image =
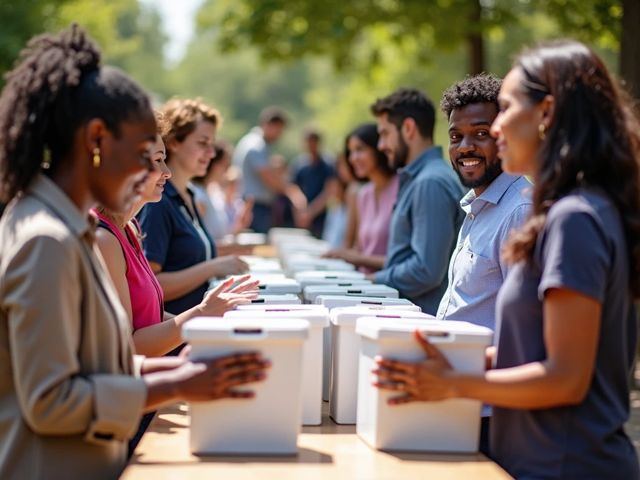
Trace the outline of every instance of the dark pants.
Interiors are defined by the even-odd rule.
[[[491,458],[489,447],[489,441],[490,421],[491,417],[481,417],[480,439],[479,442],[479,451],[483,454],[489,458]]]
[[[252,210],[253,218],[250,227],[254,232],[258,233],[262,233],[266,234],[272,226],[272,209],[270,205],[259,203],[255,203]]]
[[[130,458],[133,454],[137,445],[140,441],[143,435],[146,431],[154,417],[156,412],[156,411],[144,414],[139,424],[138,429],[133,438],[129,440],[127,458]]]

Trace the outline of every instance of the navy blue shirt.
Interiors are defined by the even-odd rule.
[[[335,175],[334,169],[321,157],[319,161],[313,162],[307,158],[302,165],[296,172],[294,178],[294,182],[301,190],[310,204],[315,199],[322,193],[327,181]],[[324,211],[314,218],[311,230],[317,236],[321,236],[327,211]]]
[[[215,245],[207,233],[197,212],[194,219],[185,203],[171,182],[165,184],[165,190],[160,202],[147,204],[137,216],[144,234],[143,247],[146,258],[151,262],[155,262],[161,265],[163,272],[173,272],[185,269],[207,260],[208,254],[212,258],[216,256]],[[165,302],[165,310],[174,314],[179,314],[199,304],[208,288],[208,282],[205,282],[185,295],[170,301]],[[193,193],[188,189],[189,194],[193,197]]]
[[[623,429],[629,414],[629,379],[634,360],[636,341],[636,318],[629,286],[629,269],[626,242],[618,211],[609,198],[599,191],[583,189],[575,191],[555,203],[551,208],[536,244],[532,261],[514,265],[498,295],[496,308],[498,335],[497,368],[506,368],[545,360],[543,302],[546,291],[553,288],[570,289],[597,300],[602,306],[598,344],[592,380],[585,398],[577,405],[531,410],[494,408],[491,430],[491,453],[495,460],[513,476],[519,479],[563,478],[570,479],[636,479],[640,477],[635,449]]]
[[[443,160],[441,147],[431,147],[399,172],[400,180],[398,198],[391,218],[389,242],[383,270],[374,274],[375,282],[385,284],[398,290],[403,297],[407,298],[420,307],[424,313],[435,315],[448,283],[447,275],[448,265],[464,215],[459,203],[465,192],[451,166]]]

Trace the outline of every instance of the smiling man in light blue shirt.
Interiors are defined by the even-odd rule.
[[[466,321],[495,330],[495,306],[497,294],[507,275],[508,265],[501,257],[501,249],[512,230],[519,228],[528,216],[531,208],[530,184],[524,177],[508,175],[502,171],[495,141],[489,134],[491,125],[498,114],[497,98],[501,83],[498,78],[485,74],[467,78],[444,91],[441,108],[449,120],[449,155],[453,167],[463,185],[471,189],[460,201],[465,216],[449,266],[447,288],[438,308],[437,317],[441,319]],[[490,409],[484,408],[480,447],[483,453],[488,454],[488,434]]]

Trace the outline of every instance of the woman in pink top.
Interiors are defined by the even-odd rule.
[[[398,178],[389,165],[386,156],[377,149],[378,135],[375,123],[361,125],[348,135],[346,142],[346,156],[357,178],[370,180],[358,191],[355,220],[357,225],[356,232],[355,248],[348,245],[344,248],[330,251],[326,256],[332,258],[340,258],[358,267],[363,272],[370,273],[383,268],[387,248],[391,215],[398,191]]]
[[[166,354],[182,344],[180,331],[182,324],[193,317],[201,315],[215,316],[221,315],[238,304],[247,303],[257,295],[257,282],[249,281],[249,275],[223,282],[215,289],[208,292],[200,304],[176,316],[164,312],[163,303],[163,292],[142,251],[141,242],[142,235],[134,216],[147,202],[159,202],[166,182],[172,175],[165,162],[166,151],[160,133],[151,151],[151,162],[155,169],[149,173],[139,200],[133,206],[129,212],[113,212],[99,206],[91,210],[100,222],[96,233],[97,243],[122,303],[132,322],[133,339],[137,353],[147,356],[157,356]],[[162,128],[162,118],[157,116],[158,125]]]

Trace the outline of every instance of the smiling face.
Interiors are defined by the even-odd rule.
[[[160,201],[163,193],[166,182],[171,176],[171,172],[165,162],[166,158],[166,153],[164,143],[160,135],[156,135],[156,141],[152,146],[150,152],[151,163],[153,168],[149,173],[142,192],[141,197],[142,202],[147,203],[154,203]]]
[[[174,141],[169,143],[168,147],[171,151],[171,161],[172,169],[175,161],[176,167],[185,172],[189,178],[204,176],[207,172],[207,168],[214,154],[214,142],[216,133],[216,129],[215,125],[207,121],[201,120],[196,125],[195,130],[185,137],[182,142]]]
[[[373,148],[372,148],[355,135],[353,135],[348,139],[347,146],[349,153],[348,161],[350,162],[357,177],[361,179],[369,178],[371,174],[377,167],[377,163],[376,154]]]
[[[449,154],[453,167],[464,186],[474,189],[476,195],[480,195],[487,187],[502,172],[500,161],[497,156],[497,148],[494,140],[490,134],[490,128],[497,114],[497,109],[494,103],[474,103],[451,111],[449,122]]]
[[[107,130],[100,138],[101,163],[99,169],[89,165],[89,187],[94,200],[108,209],[114,211],[127,211],[139,199],[151,167],[150,158],[150,150],[156,135],[156,124],[153,116],[150,111],[148,116],[140,120],[122,122],[118,127],[118,136]]]
[[[541,142],[538,129],[544,118],[544,112],[542,103],[536,104],[525,94],[521,86],[523,78],[523,73],[520,68],[514,68],[508,73],[503,82],[498,99],[500,111],[491,128],[491,133],[496,139],[496,144],[498,148],[498,155],[502,162],[503,171],[513,174],[535,175],[537,153]]]

